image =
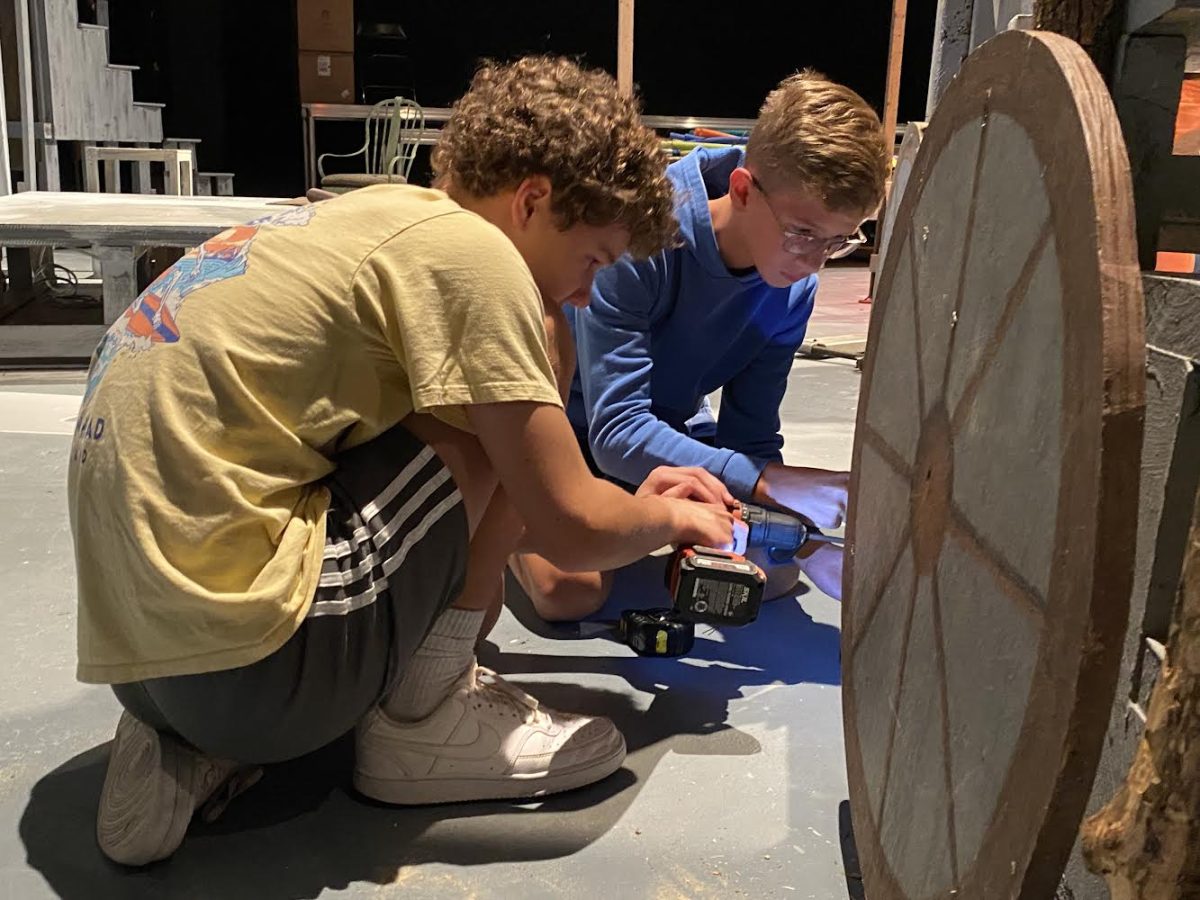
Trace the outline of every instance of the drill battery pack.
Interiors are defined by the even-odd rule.
[[[673,598],[674,608],[679,615],[688,621],[719,626],[741,626],[753,622],[757,617],[762,603],[765,575],[760,567],[736,553],[700,546],[688,546],[675,551],[667,570],[667,586]]]

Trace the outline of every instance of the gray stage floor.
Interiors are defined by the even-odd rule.
[[[65,507],[66,457],[83,378],[45,373],[0,376],[0,684],[0,897],[24,900],[45,897],[295,898],[392,895],[491,898],[845,898],[848,890],[840,838],[847,797],[840,720],[838,603],[814,591],[768,605],[758,623],[740,631],[702,635],[691,658],[680,661],[643,660],[612,640],[602,623],[552,629],[534,624],[520,601],[504,614],[483,660],[551,704],[610,715],[625,732],[631,753],[623,770],[596,787],[526,805],[498,803],[401,810],[372,805],[349,787],[350,745],[344,740],[311,757],[273,768],[214,825],[195,825],[179,853],[168,863],[131,873],[104,861],[92,839],[94,814],[118,707],[108,690],[74,681],[74,567]],[[796,362],[785,407],[788,461],[848,468],[859,377],[850,362]],[[658,603],[657,572],[645,567],[619,580],[616,599],[631,606]]]

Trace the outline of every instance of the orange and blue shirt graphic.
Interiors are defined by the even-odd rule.
[[[179,311],[188,296],[203,287],[244,274],[247,269],[250,249],[261,227],[306,226],[317,212],[317,205],[294,208],[231,228],[212,238],[187,254],[152,283],[111,326],[93,355],[83,402],[89,398],[113,359],[123,351],[146,351],[157,345],[175,343],[181,338],[177,320]]]

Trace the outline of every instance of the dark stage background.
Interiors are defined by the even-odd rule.
[[[201,170],[235,172],[237,194],[275,196],[300,193],[304,187],[296,62],[295,0],[211,0],[201,3],[172,0],[112,0],[111,11],[111,61],[142,66],[135,76],[135,98],[164,103],[165,136],[200,138],[199,158]],[[743,0],[736,3],[640,1],[636,8],[635,75],[646,112],[661,115],[753,117],[765,93],[784,76],[802,67],[813,67],[857,90],[880,111],[883,101],[891,3],[886,0],[842,0],[838,2]],[[429,106],[447,106],[463,91],[479,58],[508,59],[527,52],[566,54],[615,72],[617,0],[552,0],[441,2],[434,0],[356,0],[358,20],[394,22],[403,27],[404,79],[411,81],[417,101]],[[923,118],[936,0],[910,0],[899,120]],[[320,150],[349,150],[361,143],[361,125],[322,124]]]

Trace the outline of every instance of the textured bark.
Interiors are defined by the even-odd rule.
[[[1091,869],[1105,877],[1114,900],[1157,900],[1200,897],[1200,501],[1193,515],[1166,661],[1150,701],[1145,732],[1124,785],[1104,808],[1086,821],[1082,831],[1084,854]]]
[[[1126,7],[1125,0],[1036,0],[1034,14],[1035,28],[1059,33],[1078,42],[1092,59],[1106,82],[1110,82],[1113,73],[1115,52]]]

